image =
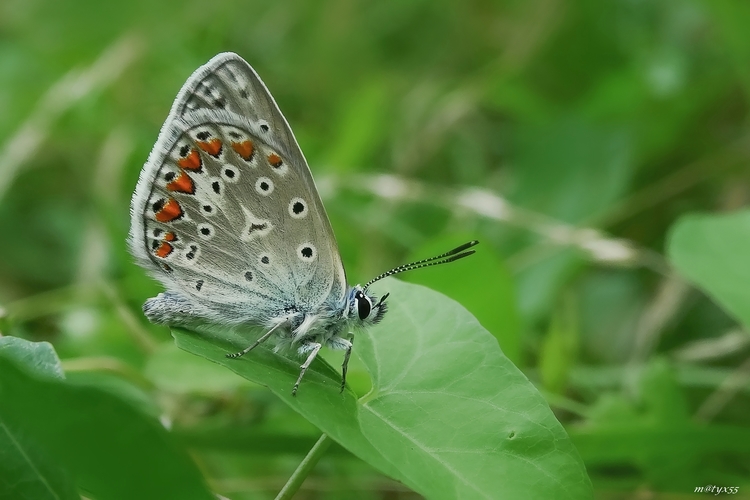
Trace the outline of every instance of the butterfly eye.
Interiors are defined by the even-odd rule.
[[[364,320],[370,315],[371,309],[371,303],[368,297],[364,295],[360,290],[355,294],[355,298],[357,301],[357,307],[358,313],[360,320]]]

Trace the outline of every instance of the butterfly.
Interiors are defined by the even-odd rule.
[[[332,229],[306,161],[289,126],[263,82],[247,62],[234,53],[220,53],[193,73],[179,92],[141,173],[131,201],[131,225],[127,242],[138,264],[164,285],[167,290],[146,301],[142,309],[150,322],[193,329],[254,327],[265,330],[261,336],[242,351],[226,355],[236,359],[275,335],[277,350],[295,350],[304,361],[291,393],[295,395],[305,373],[323,345],[345,351],[340,390],[344,390],[354,330],[378,323],[387,312],[386,294],[378,298],[368,290],[371,284],[387,276],[414,269],[455,261],[474,253],[474,240],[441,255],[393,268],[363,285],[349,286]]]

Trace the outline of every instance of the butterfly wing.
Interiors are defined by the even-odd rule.
[[[262,323],[292,308],[312,311],[331,296],[344,297],[347,282],[335,238],[305,159],[290,128],[264,84],[250,66],[235,53],[218,54],[189,78],[179,93],[140,176],[131,204],[130,248],[139,263],[172,292],[182,295],[183,303],[196,304],[227,323]],[[185,311],[186,317],[196,311]]]

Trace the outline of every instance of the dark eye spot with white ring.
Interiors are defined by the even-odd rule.
[[[268,132],[269,128],[269,127],[268,123],[264,120],[260,120],[259,123],[260,128],[262,132]]]
[[[201,209],[204,214],[209,215],[213,215],[215,212],[215,208],[212,204],[208,203],[206,203],[202,205]]]
[[[173,172],[167,172],[164,176],[165,181],[170,182],[176,177],[176,174]]]
[[[317,252],[315,246],[310,243],[303,243],[297,247],[297,255],[299,259],[305,262],[311,262],[315,260],[317,256]]]
[[[296,197],[292,199],[289,204],[288,209],[290,216],[296,219],[300,219],[306,217],[308,211],[306,202],[301,198]]]
[[[255,184],[255,188],[258,193],[263,196],[267,196],[271,194],[274,190],[274,185],[270,178],[264,177],[259,177]]]
[[[355,294],[355,299],[357,302],[357,307],[358,315],[360,320],[365,320],[370,314],[372,307],[370,301],[363,292],[357,291]]]
[[[208,224],[203,223],[198,225],[198,233],[201,238],[208,240],[212,238],[214,234],[214,230],[212,226]]]
[[[240,175],[239,170],[235,167],[226,163],[225,165],[221,167],[221,175],[224,180],[231,183],[236,183],[239,179]]]
[[[222,191],[222,184],[220,180],[213,180],[211,184],[211,186],[212,190],[215,194],[220,195]]]
[[[270,264],[270,260],[269,256],[264,254],[259,259],[262,264],[266,265]]]

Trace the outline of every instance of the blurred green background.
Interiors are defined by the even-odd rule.
[[[541,390],[579,448],[600,499],[693,498],[695,486],[739,486],[738,498],[750,492],[750,337],[742,323],[744,302],[726,305],[722,294],[690,273],[703,258],[680,260],[681,251],[704,242],[710,251],[725,251],[726,279],[743,295],[749,256],[724,245],[726,235],[750,234],[750,225],[731,226],[725,233],[699,233],[688,220],[678,229],[671,228],[685,213],[736,211],[748,204],[750,145],[747,102],[750,91],[750,3],[725,0],[668,0],[362,1],[183,1],[4,0],[0,5],[0,300],[3,334],[52,342],[67,373],[109,388],[169,422],[216,491],[233,499],[272,498],[319,434],[267,391],[174,348],[167,328],[149,325],[139,310],[144,300],[160,291],[125,251],[130,194],[177,91],[191,72],[221,50],[238,52],[260,73],[292,127],[309,162],[334,227],[350,282],[362,282],[389,268],[477,238],[482,242],[475,257],[451,266],[403,275],[461,301],[498,339],[503,350]],[[414,494],[340,449],[331,449],[304,486],[299,498],[418,498]],[[367,387],[367,374],[354,367],[352,382]],[[711,267],[701,276],[718,277]]]

